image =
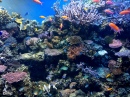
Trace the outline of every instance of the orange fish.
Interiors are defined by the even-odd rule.
[[[63,24],[61,22],[60,27],[60,31],[63,27]]]
[[[108,14],[113,14],[113,11],[109,9],[105,9],[104,12]]]
[[[101,1],[99,0],[92,0],[93,2],[98,3]]]
[[[129,10],[124,10],[119,13],[121,15],[123,15],[130,14],[130,10],[128,9]]]
[[[61,16],[62,18],[66,20],[67,18],[68,20],[68,16]]]
[[[121,30],[122,31],[122,29],[120,29],[117,25],[113,23],[109,23],[109,25],[111,28],[112,29],[117,33],[118,32],[119,34]]]
[[[39,0],[33,0],[34,2],[42,5],[42,2]]]

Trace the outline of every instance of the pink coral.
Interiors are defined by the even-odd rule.
[[[7,66],[1,65],[0,66],[0,72],[4,72],[7,68]]]
[[[34,37],[30,38],[30,39],[26,41],[26,45],[34,45],[38,42],[39,38],[35,37]]]
[[[118,48],[122,46],[122,42],[119,40],[113,39],[112,43],[109,44],[109,47],[112,48]]]
[[[27,75],[27,73],[25,72],[16,72],[12,73],[14,72],[9,72],[9,73],[2,75],[2,78],[6,80],[8,83],[12,83],[17,82],[23,80],[24,80],[24,79]]]

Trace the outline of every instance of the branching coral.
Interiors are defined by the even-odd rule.
[[[0,9],[0,28],[1,30],[2,26],[9,22],[10,22],[11,19],[10,16],[6,10],[4,10]]]

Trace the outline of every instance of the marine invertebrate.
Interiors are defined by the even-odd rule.
[[[60,2],[57,1],[53,6],[54,10],[55,11],[57,16],[61,16],[61,19],[64,15],[64,17],[66,16],[67,18],[64,18],[72,22],[78,23],[79,25],[79,23],[83,24],[87,23],[92,24],[100,24],[101,20],[101,15],[99,14],[97,9],[96,6],[94,6],[90,4],[87,3],[89,2],[85,2],[81,0],[71,0],[67,5],[63,5],[63,9],[61,11],[58,6],[59,6]],[[87,10],[84,9],[86,8]]]
[[[115,61],[116,60],[111,60],[108,62],[108,66],[110,70],[113,75],[119,75],[123,73],[121,69],[121,64],[120,63]]]
[[[8,73],[7,73],[3,75],[2,76],[3,80],[4,79],[9,83],[20,82],[18,81],[24,80],[24,79],[27,75],[27,73],[25,72],[16,72],[12,73],[14,72],[10,72]]]
[[[1,34],[0,39],[4,40],[8,38],[10,36],[8,32],[6,30],[2,30],[0,31],[2,35]]]
[[[10,15],[8,14],[7,10],[4,10],[0,9],[0,28],[1,30],[2,26],[4,26],[11,21]]]
[[[7,68],[8,67],[4,65],[0,65],[0,72],[4,72]]]
[[[58,44],[60,41],[60,37],[59,36],[55,36],[52,38],[52,42],[55,44]]]
[[[17,28],[18,27],[17,23],[13,22],[6,24],[6,28],[9,29]]]
[[[62,50],[54,49],[50,49],[48,48],[44,50],[46,55],[51,56],[57,56],[63,53],[63,51]]]
[[[122,46],[122,42],[119,40],[113,39],[112,43],[109,44],[109,47],[112,48],[118,48]]]
[[[120,51],[115,53],[116,56],[121,57],[129,57],[130,55],[130,50],[123,47]]]
[[[83,49],[83,45],[78,45],[80,46],[71,46],[68,48],[67,57],[70,59],[74,59],[82,53]]]
[[[68,43],[69,41],[70,45],[80,44],[82,42],[82,38],[79,36],[72,36],[68,38]]]
[[[26,45],[34,45],[38,42],[39,38],[35,37],[31,37],[33,38],[29,38],[26,42]]]
[[[51,39],[53,35],[53,33],[51,31],[46,31],[42,33],[37,36],[41,39],[46,39],[44,38]]]

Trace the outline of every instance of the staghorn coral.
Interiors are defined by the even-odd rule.
[[[3,29],[1,28],[7,24],[5,23],[9,23],[11,20],[10,16],[7,11],[8,10],[4,10],[0,9],[0,29]]]
[[[82,41],[81,37],[79,36],[72,36],[68,38],[68,43],[69,41],[70,45],[80,44]]]

